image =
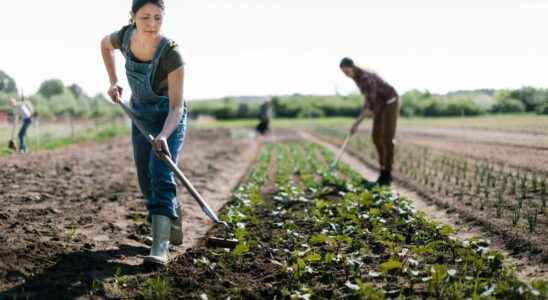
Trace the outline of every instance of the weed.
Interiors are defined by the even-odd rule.
[[[145,280],[139,294],[143,299],[148,300],[161,300],[169,298],[170,288],[169,280],[161,275],[159,274],[149,278]]]

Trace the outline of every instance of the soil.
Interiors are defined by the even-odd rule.
[[[131,145],[126,137],[102,143],[86,143],[55,151],[34,153],[27,156],[13,156],[0,160],[0,202],[0,299],[35,299],[114,298],[120,297],[114,283],[117,276],[137,277],[148,272],[141,265],[142,257],[149,252],[145,239],[151,230],[145,220],[146,212],[143,199],[139,191],[132,156]],[[180,163],[182,170],[216,212],[229,200],[232,189],[246,172],[258,151],[258,143],[249,138],[233,139],[229,130],[191,130],[187,138]],[[202,237],[212,225],[186,191],[179,187],[179,200],[183,202],[184,245],[173,249],[174,254],[180,254],[187,248],[195,245],[198,237]]]
[[[413,144],[425,146],[435,150],[451,153],[476,159],[484,159],[490,161],[534,171],[540,173],[548,174],[548,146],[546,143],[548,136],[524,134],[519,135],[515,133],[513,135],[521,136],[522,139],[513,139],[510,137],[503,141],[499,135],[492,135],[480,134],[476,135],[470,132],[461,135],[445,130],[438,130],[439,135],[430,133],[433,130],[423,131],[406,131],[399,135],[398,142],[402,144]],[[524,141],[524,137],[530,138]]]
[[[466,209],[457,209],[446,202],[441,200],[429,191],[425,191],[422,187],[412,184],[396,174],[396,182],[393,186],[398,193],[412,200],[418,210],[422,211],[431,219],[443,224],[449,225],[456,229],[454,236],[461,239],[482,238],[490,240],[490,248],[497,250],[512,258],[512,262],[517,270],[519,278],[528,282],[534,279],[548,279],[548,265],[545,259],[545,255],[539,255],[538,251],[530,251],[525,243],[530,243],[526,240],[520,240],[515,236],[507,236],[503,235],[507,228],[501,224],[491,223],[483,216],[474,213]],[[367,165],[367,160],[351,151],[347,151],[342,160],[362,175],[366,180],[374,180],[379,174],[371,165]],[[306,132],[301,132],[303,138],[321,145],[336,153],[343,141],[335,140],[325,141]],[[535,241],[538,246],[546,245],[543,241]]]
[[[400,206],[399,197],[385,191],[368,198],[369,192],[362,194],[361,179],[346,168],[338,170],[352,177],[352,182],[341,182],[323,170],[327,167],[314,159],[305,159],[311,152],[308,144],[302,143],[302,139],[285,145],[277,142],[269,160],[264,155],[257,166],[255,177],[249,177],[238,194],[231,203],[227,212],[229,222],[242,234],[242,242],[232,251],[220,249],[193,248],[177,258],[162,275],[170,284],[170,290],[167,296],[180,299],[306,299],[318,298],[333,299],[358,299],[357,287],[351,286],[354,281],[364,283],[369,288],[360,287],[360,298],[374,298],[374,288],[382,289],[384,297],[394,298],[399,295],[441,299],[452,298],[440,296],[440,289],[430,288],[423,279],[411,278],[412,273],[381,271],[388,259],[400,261],[399,266],[413,263],[417,266],[424,264],[425,274],[437,273],[444,274],[450,268],[464,278],[473,278],[471,274],[491,274],[487,271],[468,270],[454,254],[469,250],[470,257],[477,257],[477,251],[484,251],[487,243],[483,241],[472,242],[465,246],[440,232],[441,227],[431,223],[401,218],[412,215],[406,203],[397,210],[393,208]],[[297,182],[303,182],[320,169],[320,181],[312,181],[322,190],[334,189],[336,197],[317,197],[305,191],[297,197],[291,196],[292,188],[304,188]],[[512,274],[510,279],[504,275],[500,263],[489,266],[502,272],[488,275],[490,282],[483,290],[494,284],[513,286],[517,284]],[[466,289],[462,283],[456,292],[467,296],[476,291],[479,286],[471,284]],[[402,246],[395,248],[386,239],[394,236],[384,232],[399,233],[398,241]],[[382,209],[384,218],[379,222],[369,217],[374,214],[379,215]],[[351,218],[357,214],[366,213],[368,217],[361,220]],[[346,159],[354,167],[363,163]],[[390,201],[396,206],[382,204],[382,199]],[[372,171],[367,169],[366,179],[371,179]],[[468,247],[473,244],[482,246],[476,250]],[[368,229],[365,231],[352,231],[355,227]],[[517,292],[506,299],[517,299]],[[414,255],[408,253],[409,249],[418,250]],[[259,189],[261,197],[256,197]],[[385,278],[378,278],[382,273]]]
[[[423,197],[443,208],[447,208],[460,214],[462,218],[466,218],[476,222],[490,232],[494,233],[506,240],[506,246],[513,251],[521,254],[525,253],[533,255],[545,264],[548,263],[548,242],[546,214],[539,214],[535,231],[531,234],[527,228],[528,212],[532,212],[534,207],[540,207],[540,193],[534,192],[528,200],[535,204],[530,206],[522,214],[522,221],[516,227],[512,223],[512,216],[514,208],[511,202],[515,199],[513,193],[505,196],[510,200],[506,205],[501,217],[495,217],[495,209],[484,209],[483,206],[495,207],[495,192],[500,186],[490,188],[491,196],[489,200],[477,198],[477,192],[465,192],[463,201],[459,200],[456,195],[442,193],[408,178],[403,174],[397,174],[398,169],[396,164],[396,178],[406,187],[417,192]],[[511,138],[504,142],[501,134],[495,135],[489,139],[486,132],[473,130],[439,129],[423,129],[414,132],[408,128],[402,128],[399,135],[398,144],[403,145],[419,144],[442,154],[454,154],[458,157],[467,157],[475,161],[487,161],[491,163],[499,163],[522,171],[526,170],[541,179],[547,176],[548,165],[546,159],[548,151],[533,147],[525,143],[518,146]],[[531,141],[535,136],[537,140],[541,135],[522,133],[508,133],[509,137],[524,140],[528,137]],[[368,157],[363,153],[349,150],[367,164],[371,162],[372,157]],[[370,167],[375,168],[375,164],[369,164]],[[467,134],[457,134],[462,131]],[[539,139],[539,143],[546,142]]]
[[[406,127],[398,128],[397,142],[400,144],[410,144],[426,146],[434,150],[446,152],[476,159],[485,159],[490,161],[525,169],[548,175],[548,135],[520,132],[508,132],[473,129]],[[362,130],[359,135],[366,136],[370,135],[370,130]]]
[[[499,131],[463,128],[437,128],[415,127],[402,127],[399,131],[398,135],[401,137],[406,136],[411,136],[437,138],[449,138],[453,140],[465,140],[469,142],[483,143],[487,143],[499,145],[510,145],[523,148],[529,147],[532,148],[548,149],[548,134],[535,133],[517,132]]]
[[[0,299],[96,299],[128,297],[127,286],[131,297],[136,296],[143,281],[151,276],[150,271],[141,266],[142,257],[149,253],[145,238],[150,232],[143,200],[138,188],[129,141],[123,138],[101,143],[86,143],[55,151],[34,153],[28,156],[15,156],[0,160],[0,200],[3,205],[0,211]],[[194,130],[189,133],[179,166],[206,199],[214,211],[219,211],[231,197],[232,190],[244,176],[257,155],[261,144],[298,140],[303,138],[291,131],[279,131],[254,141],[246,131],[214,130]],[[179,198],[183,203],[183,215],[185,235],[184,245],[172,249],[173,255],[180,255],[170,267],[170,273],[178,276],[177,289],[190,290],[201,285],[200,279],[209,280],[218,275],[210,271],[199,273],[191,267],[195,260],[204,257],[206,249],[195,247],[210,233],[219,233],[218,227],[212,230],[212,223],[184,190],[180,189]],[[467,238],[478,236],[491,239],[491,248],[502,251],[512,257],[522,279],[547,278],[548,270],[545,264],[539,264],[522,252],[508,252],[507,241],[492,231],[465,221],[458,215],[432,205],[436,199],[425,197],[425,190],[411,188],[407,185],[395,185],[398,192],[414,201],[416,207],[438,222],[451,225],[458,230],[454,237]],[[272,256],[266,246],[264,252],[257,254],[255,263],[228,272],[222,281],[217,282],[217,288],[245,287],[251,297],[258,282],[266,288],[259,294],[266,298],[275,294],[274,283],[283,283],[279,268],[270,261],[260,259]],[[343,160],[368,180],[373,180],[378,175],[373,169],[365,166],[360,158],[344,155]],[[274,155],[261,193],[266,199],[275,192],[277,186],[273,183],[278,162]],[[272,210],[266,207],[257,214],[261,220],[272,217]],[[330,144],[305,136],[310,141],[322,144],[332,151],[338,150]],[[275,236],[275,231],[257,228],[263,236]],[[331,140],[334,145],[341,141]]]

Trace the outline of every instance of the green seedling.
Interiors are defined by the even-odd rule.
[[[542,204],[541,205],[541,212],[544,213],[545,213],[546,209],[546,205],[548,200],[548,196],[546,194],[542,194],[541,197]]]
[[[496,210],[496,214],[497,218],[501,218],[503,213],[504,205],[504,201],[503,194],[500,190],[497,195]]]
[[[102,282],[94,278],[91,283],[91,290],[93,294],[98,293],[104,289],[103,284]]]
[[[529,231],[530,233],[534,233],[537,225],[537,221],[538,213],[537,209],[533,209],[528,211],[528,225]]]
[[[521,215],[521,206],[517,206],[519,207],[516,207],[513,213],[512,222],[512,223],[514,227],[518,225]]]
[[[161,300],[169,298],[170,288],[169,280],[159,274],[145,280],[139,294],[143,299],[152,300]]]
[[[115,282],[120,286],[124,286],[127,284],[128,278],[123,275],[123,273],[122,268],[118,266],[115,270],[114,275]]]

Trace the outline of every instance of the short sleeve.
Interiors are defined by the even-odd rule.
[[[170,73],[185,65],[181,55],[178,47],[173,41],[169,40],[169,44],[162,51],[159,62],[158,68],[154,76],[153,87],[157,94],[164,94],[167,92],[168,84],[168,77]]]
[[[184,62],[178,46],[174,45],[169,49],[165,55],[165,59],[164,63],[166,74],[168,74],[177,69],[183,66],[184,66]]]
[[[121,49],[121,47],[123,43],[123,38],[125,33],[129,27],[129,25],[128,25],[126,26],[125,26],[121,29],[117,31],[110,34],[109,38],[112,45],[115,49]]]

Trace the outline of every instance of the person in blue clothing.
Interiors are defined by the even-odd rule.
[[[17,122],[17,116],[19,116],[22,122],[22,125],[20,129],[18,134],[19,142],[19,152],[23,154],[27,152],[27,146],[25,141],[28,129],[32,123],[33,109],[32,102],[23,100],[18,102],[15,98],[11,98],[10,101],[11,105],[15,108],[14,127]]]
[[[148,219],[152,226],[152,235],[153,241],[149,255],[144,258],[145,264],[162,265],[168,264],[170,244],[181,245],[183,240],[181,213],[181,207],[176,197],[176,184],[174,174],[163,161],[156,157],[156,153],[169,154],[175,163],[181,151],[186,130],[187,118],[187,109],[183,97],[184,64],[177,45],[172,41],[161,35],[161,29],[164,18],[165,5],[163,0],[133,0],[131,11],[131,23],[120,30],[105,37],[101,43],[102,55],[110,82],[108,94],[115,103],[121,102],[122,90],[119,84],[115,64],[114,50],[119,49],[125,58],[125,70],[131,90],[130,106],[139,120],[155,139],[152,147],[133,124],[132,137],[133,151],[140,189],[144,196],[149,214]]]

